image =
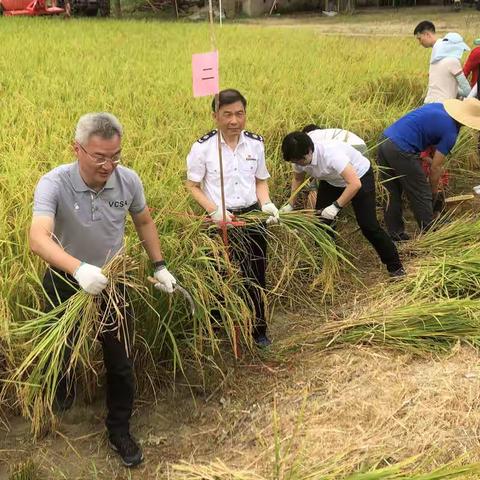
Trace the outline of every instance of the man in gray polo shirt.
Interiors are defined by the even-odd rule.
[[[176,281],[165,266],[156,229],[147,206],[141,181],[135,172],[120,165],[121,153],[122,126],[114,116],[108,113],[93,113],[81,116],[76,128],[74,150],[77,161],[54,169],[41,178],[35,190],[33,216],[30,232],[30,248],[50,265],[43,280],[44,289],[50,300],[47,304],[49,309],[75,294],[79,287],[90,294],[97,295],[106,287],[108,280],[101,269],[123,246],[126,216],[130,213],[138,235],[155,268],[154,275],[158,282],[155,287],[168,293],[173,293]],[[133,466],[143,461],[143,453],[129,433],[129,422],[132,411],[134,391],[133,368],[132,360],[126,352],[124,338],[119,339],[118,324],[116,328],[110,328],[100,335],[106,368],[107,414],[106,424],[112,448],[118,452],[126,466]],[[58,410],[66,410],[72,405],[74,397],[74,382],[64,374],[57,385],[56,406]],[[133,319],[127,304],[121,309],[130,323]],[[66,367],[70,354],[69,350],[63,360]],[[115,319],[114,311],[108,315]]]

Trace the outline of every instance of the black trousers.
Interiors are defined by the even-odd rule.
[[[134,393],[134,379],[132,358],[128,356],[124,343],[129,335],[122,334],[120,341],[118,337],[118,327],[116,323],[116,314],[112,310],[110,325],[99,336],[103,352],[104,363],[106,370],[106,395],[107,411],[106,426],[110,434],[128,433],[129,429],[129,422],[132,412]],[[51,304],[55,306],[65,301],[73,295],[79,288],[75,279],[66,273],[55,270],[47,269],[42,283],[50,302],[46,302],[45,312],[53,308]],[[70,361],[71,349],[67,346],[63,360],[63,372],[57,386],[56,397],[58,401],[63,403],[67,397],[73,394],[75,379],[66,373],[66,367]],[[129,305],[120,306],[123,316],[127,319],[127,324],[133,325],[133,319]],[[68,340],[70,345],[75,342],[76,332],[74,332],[72,338]],[[122,295],[128,296],[126,288],[122,285]],[[66,283],[64,279],[68,280],[74,287]]]
[[[266,286],[266,274],[267,262],[266,258],[267,244],[265,226],[261,224],[253,226],[228,228],[227,233],[229,245],[229,252],[230,260],[239,267],[242,275],[245,281],[245,287],[250,300],[254,307],[255,320],[253,326],[253,336],[255,337],[266,333],[267,326],[265,312],[265,308],[262,291]],[[241,210],[234,210],[232,213],[239,215],[258,209],[258,203]]]
[[[357,222],[363,234],[375,249],[383,264],[385,264],[389,272],[393,272],[397,270],[402,266],[396,246],[392,240],[379,223],[376,214],[376,202],[375,181],[373,171],[370,167],[368,172],[364,174],[361,180],[362,185],[360,189],[351,201]],[[325,181],[321,181],[318,188],[316,210],[320,211],[333,203],[344,192],[344,187],[336,187],[330,184]]]
[[[416,154],[402,151],[388,138],[382,137],[378,152],[378,164],[381,168],[381,177],[389,194],[389,199],[384,211],[386,227],[391,235],[397,235],[404,232],[404,224],[402,210],[402,192],[405,192],[418,225],[423,230],[428,229],[434,219],[431,187],[421,165],[420,156]]]

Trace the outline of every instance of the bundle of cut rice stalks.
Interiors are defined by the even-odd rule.
[[[465,250],[476,245],[480,245],[480,221],[474,214],[465,214],[455,218],[455,212],[452,212],[437,223],[434,228],[419,237],[413,242],[409,242],[402,251],[414,255],[430,256],[459,254]]]
[[[32,432],[38,436],[53,417],[53,408],[57,383],[65,375],[71,375],[77,366],[81,365],[88,370],[94,370],[92,354],[94,343],[105,328],[111,328],[111,312],[115,312],[115,320],[118,324],[117,334],[124,340],[126,351],[130,352],[130,340],[125,316],[122,311],[122,305],[129,301],[124,295],[125,289],[119,289],[117,285],[123,285],[132,292],[147,300],[148,291],[143,284],[139,284],[136,275],[138,267],[134,261],[125,254],[119,253],[104,267],[104,272],[110,280],[102,295],[92,296],[80,290],[67,300],[46,313],[27,307],[23,307],[30,315],[29,319],[21,323],[13,324],[10,328],[11,337],[18,343],[24,342],[23,349],[26,355],[9,380],[17,386],[19,403],[23,414],[32,419]],[[68,362],[63,361],[69,349],[71,354]]]
[[[268,253],[272,284],[267,292],[271,295],[282,297],[292,305],[310,306],[316,308],[312,299],[335,295],[335,286],[341,275],[343,266],[349,266],[352,272],[356,270],[350,261],[351,255],[335,242],[336,232],[330,227],[320,221],[314,210],[298,210],[280,214],[280,223],[267,228],[267,236],[269,244]],[[243,216],[245,220],[252,225],[264,223],[268,215],[257,212]],[[319,291],[321,295],[313,295]]]
[[[340,346],[344,344],[362,344],[387,346],[392,348],[411,351],[417,353],[447,351],[461,339],[475,345],[480,345],[480,300],[470,299],[432,299],[420,300],[410,303],[406,302],[400,297],[390,297],[391,304],[386,303],[367,306],[362,312],[354,314],[345,321],[328,323],[317,330],[311,337],[318,339],[313,342],[319,344],[324,348]]]

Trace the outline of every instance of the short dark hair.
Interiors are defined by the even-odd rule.
[[[219,103],[218,108],[220,109],[222,106],[232,104],[238,101],[240,101],[246,111],[247,102],[246,98],[237,90],[233,89],[226,89],[219,92]],[[212,103],[212,109],[215,113],[215,98],[213,98]]]
[[[421,22],[415,27],[414,31],[414,35],[421,34],[428,31],[429,32],[435,33],[435,27],[433,23],[430,21],[426,20]]]
[[[314,144],[312,140],[308,134],[303,132],[298,131],[294,131],[285,136],[282,142],[282,151],[283,157],[285,161],[293,161],[298,160],[302,158],[309,153],[314,151]]]
[[[316,125],[317,124],[309,124],[304,127],[303,126],[302,132],[307,133],[315,130],[319,130],[322,129],[321,127]]]

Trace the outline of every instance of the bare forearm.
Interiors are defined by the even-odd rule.
[[[160,244],[157,231],[153,220],[150,222],[136,225],[137,234],[147,254],[152,262],[156,262],[162,260],[163,258],[161,251]]]
[[[74,257],[69,254],[62,248],[50,237],[41,235],[43,236],[30,239],[30,247],[32,251],[51,266],[61,270],[70,274],[74,273],[81,263],[81,260]]]
[[[256,185],[256,193],[259,204],[262,206],[265,204],[270,202],[270,199],[268,185],[267,180],[258,180],[257,178]]]
[[[432,192],[435,196],[436,192],[437,194],[439,181],[443,171],[443,164],[445,160],[445,155],[441,153],[441,152],[437,150],[434,155],[432,161],[429,178]]]
[[[355,196],[361,187],[361,184],[348,184],[342,193],[337,199],[337,203],[342,207],[346,206]]]
[[[294,176],[292,180],[291,191],[291,195],[289,200],[289,204],[294,208],[296,196],[299,194],[298,190],[302,184],[304,180]]]
[[[190,193],[194,199],[207,213],[211,213],[217,209],[217,205],[210,200],[205,194],[199,185],[195,185],[187,184],[187,188]]]
[[[438,191],[438,186],[440,178],[442,174],[442,168],[440,167],[432,167],[431,170],[429,179],[432,192],[432,194],[436,194]]]

